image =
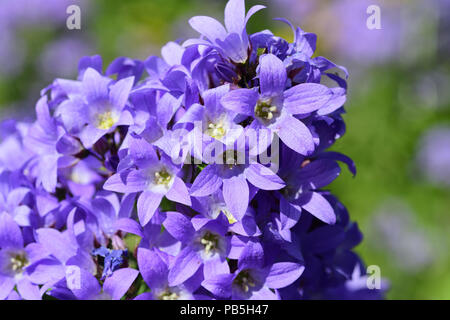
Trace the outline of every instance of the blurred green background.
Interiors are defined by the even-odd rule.
[[[347,134],[332,148],[348,155],[356,162],[358,173],[354,179],[347,170],[329,187],[347,207],[353,220],[357,221],[366,238],[357,250],[368,265],[379,265],[383,276],[391,282],[388,299],[450,299],[450,257],[447,250],[450,240],[450,61],[449,24],[450,0],[419,1],[293,0],[247,1],[247,6],[264,3],[269,8],[253,17],[247,29],[254,32],[269,28],[276,34],[292,40],[291,28],[271,18],[285,17],[309,32],[318,33],[318,55],[322,55],[349,69],[349,97],[346,107]],[[223,20],[224,0],[105,0],[89,1],[3,0],[0,4],[0,119],[14,116],[31,120],[34,116],[34,104],[41,90],[56,77],[76,77],[78,59],[84,55],[101,54],[106,65],[119,55],[141,59],[159,53],[159,49],[165,42],[195,35],[186,21],[193,15],[211,15]],[[71,4],[79,5],[82,13],[81,30],[67,30],[66,25],[66,7]],[[366,23],[372,12],[366,8],[374,4],[380,8],[381,29],[370,30]]]

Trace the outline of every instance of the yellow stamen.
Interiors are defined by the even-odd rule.
[[[172,177],[164,168],[163,170],[156,172],[155,173],[155,183],[161,185],[168,185],[170,182],[172,178]]]
[[[266,101],[264,102],[259,102],[255,108],[255,115],[260,118],[268,121],[272,120],[278,111],[278,107],[271,105],[272,101]]]
[[[23,269],[30,264],[25,253],[16,253],[11,256],[10,261],[9,268],[15,273],[22,273]]]
[[[97,115],[97,128],[101,129],[106,130],[110,129],[116,122],[116,121],[113,116],[111,111],[106,111],[108,112],[101,113]]]
[[[219,140],[224,137],[226,133],[226,129],[224,127],[222,123],[216,123],[218,124],[212,123],[211,122],[208,126],[208,128],[206,131],[207,134],[212,137]]]

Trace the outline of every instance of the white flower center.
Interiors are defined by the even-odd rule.
[[[29,265],[29,262],[27,256],[25,252],[16,252],[14,253],[10,253],[10,258],[8,266],[8,269],[12,271],[12,272],[16,274],[20,274],[22,273],[24,268]]]
[[[154,173],[155,180],[154,178],[155,183],[159,185],[163,185],[168,186],[172,179],[172,176],[164,169],[161,170]]]
[[[181,297],[180,296],[177,292],[173,291],[169,288],[168,288],[160,294],[158,295],[158,299],[161,300],[177,300]]]
[[[272,106],[272,101],[261,101],[256,105],[255,110],[255,115],[259,118],[265,121],[269,121],[273,119],[274,117],[278,115],[279,111],[277,106],[273,105]]]
[[[206,128],[206,133],[210,136],[218,140],[222,139],[225,136],[226,132],[227,131],[222,122],[218,122],[220,123],[209,123],[207,130]]]
[[[117,121],[118,121],[117,117],[113,115],[114,114],[110,111],[105,111],[107,112],[99,113],[96,115],[97,123],[96,127],[103,130],[107,130],[114,126]]]

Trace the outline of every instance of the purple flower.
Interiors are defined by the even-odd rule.
[[[280,191],[280,215],[282,228],[292,228],[298,221],[302,212],[302,209],[307,211],[325,223],[332,224],[336,223],[336,217],[333,208],[319,190],[329,184],[340,175],[340,168],[336,161],[329,159],[319,159],[310,160],[287,149],[283,149],[281,170],[280,174],[286,182],[286,187]],[[291,168],[297,168],[296,170]]]
[[[30,188],[25,186],[15,187],[10,184],[10,180],[17,178],[17,177],[6,171],[0,174],[0,178],[5,182],[2,185],[3,192],[0,193],[0,212],[4,212],[9,214],[14,220],[18,224],[23,227],[30,226],[30,217],[32,214],[32,210],[29,205],[33,206],[32,203],[29,199],[31,194]]]
[[[226,233],[228,229],[228,221],[224,214],[213,220],[202,217],[194,217],[190,221],[188,217],[176,212],[167,212],[163,225],[171,235],[182,243],[183,247],[176,257],[170,270],[168,276],[169,285],[172,286],[178,285],[186,281],[192,276],[203,266],[203,270],[204,278],[208,279],[216,274],[229,272],[229,267],[226,259],[230,248],[230,240]]]
[[[107,245],[110,240],[112,242],[112,246],[116,249],[125,249],[125,245],[122,240],[117,234],[118,229],[117,226],[117,222],[121,219],[129,218],[132,213],[136,197],[134,193],[124,195],[120,201],[116,193],[103,192],[99,192],[94,199],[92,199],[86,203],[83,203],[84,207],[89,209],[96,218],[98,230],[96,236],[98,242],[103,245]]]
[[[245,14],[245,0],[230,0],[225,9],[225,27],[219,22],[213,18],[205,16],[198,16],[191,18],[189,22],[192,28],[204,36],[209,41],[199,40],[188,41],[185,45],[199,44],[213,47],[220,52],[226,57],[237,63],[245,63],[248,57],[249,41],[246,29],[246,25],[251,16],[265,7],[258,5],[251,8],[247,14]]]
[[[16,285],[22,299],[33,300],[37,300],[41,299],[41,294],[38,286],[31,281],[27,271],[27,267],[36,260],[38,260],[41,254],[39,245],[32,243],[26,246],[25,245],[21,229],[8,213],[4,212],[0,214],[0,299],[4,299],[9,296]]]
[[[65,126],[70,132],[79,137],[85,148],[90,148],[102,137],[106,134],[112,132],[117,126],[133,124],[133,119],[131,113],[125,108],[128,100],[128,97],[133,85],[134,77],[130,77],[123,79],[111,84],[112,80],[108,78],[104,77],[92,68],[88,68],[85,72],[81,84],[80,92],[77,94],[69,95],[69,99],[62,103],[58,109],[58,115],[60,115]]]
[[[65,276],[71,268],[75,268],[95,271],[95,266],[89,253],[80,249],[78,243],[74,241],[74,237],[67,231],[63,233],[51,228],[41,228],[36,230],[36,243],[41,247],[40,258],[28,267],[27,271],[32,282],[39,285],[43,285],[44,288],[50,288],[55,284],[61,281],[66,282]]]
[[[230,85],[224,85],[216,88],[207,90],[202,93],[202,97],[204,101],[204,105],[194,104],[188,109],[177,123],[177,125],[184,124],[191,124],[195,126],[198,122],[201,124],[201,128],[198,128],[201,132],[202,143],[203,149],[207,148],[207,145],[217,140],[227,145],[231,144],[243,134],[243,128],[234,121],[237,114],[223,107],[221,100],[230,90]],[[198,129],[194,127],[194,135],[196,134],[195,129]],[[199,158],[203,158],[200,154]]]
[[[43,96],[39,100],[36,106],[37,121],[32,125],[24,142],[27,147],[38,155],[36,159],[38,171],[37,178],[37,184],[42,185],[45,190],[51,192],[55,190],[57,184],[58,168],[63,168],[71,165],[76,161],[71,155],[78,153],[81,149],[80,143],[68,135],[62,125],[51,115],[47,97]]]
[[[269,289],[277,289],[285,287],[297,280],[303,272],[304,268],[301,264],[292,262],[278,262],[270,265],[266,265],[264,259],[264,250],[261,243],[252,240],[247,243],[238,260],[238,269],[233,273],[225,273],[216,275],[206,279],[202,283],[203,286],[215,295],[221,298],[269,300],[277,299],[277,295]]]
[[[202,197],[192,197],[192,209],[200,213],[205,217],[212,219],[215,219],[223,213],[227,218],[230,225],[229,230],[237,234],[247,236],[258,236],[262,234],[255,220],[255,211],[250,207],[248,208],[244,216],[238,221],[229,210],[224,200],[222,191],[220,190],[208,196]]]
[[[114,60],[108,67],[106,71],[106,75],[110,75],[117,74],[117,80],[119,80],[130,77],[134,77],[134,83],[136,84],[142,76],[144,69],[144,63],[138,60],[134,60],[126,57],[121,57]]]
[[[285,90],[287,79],[286,69],[282,61],[272,54],[267,54],[260,57],[259,75],[260,83],[259,91],[252,89],[239,89],[230,91],[222,100],[222,104],[227,108],[237,113],[246,115],[252,117],[254,120],[251,125],[252,129],[259,130],[263,128],[267,128],[278,135],[283,142],[292,149],[301,154],[305,155],[314,152],[314,143],[312,135],[308,127],[303,123],[292,115],[306,115],[315,111],[325,106],[332,96],[331,90],[322,85],[311,83],[300,84],[289,89]]]
[[[241,220],[247,210],[251,192],[254,187],[266,190],[277,190],[283,188],[285,184],[271,169],[256,162],[251,162],[249,165],[244,163],[245,155],[242,151],[231,148],[226,148],[224,152],[218,155],[218,163],[211,163],[204,168],[196,178],[190,189],[190,196],[201,197],[211,195],[222,187],[222,194],[229,211],[236,220]]]
[[[139,300],[189,300],[194,299],[193,292],[195,292],[200,286],[202,279],[201,273],[198,272],[188,280],[171,287],[168,281],[170,260],[168,255],[156,249],[151,250],[144,248],[138,248],[138,265],[143,278],[151,290],[136,297]]]
[[[80,286],[76,286],[69,285],[64,281],[56,283],[50,292],[53,297],[66,300],[120,300],[127,292],[139,274],[137,270],[129,268],[123,268],[118,270],[117,270],[109,277],[105,279],[102,287],[94,275],[82,268],[78,274]]]
[[[137,192],[142,192],[138,198],[137,204],[139,220],[144,227],[153,216],[164,196],[171,200],[191,206],[191,202],[187,187],[183,181],[179,176],[181,167],[179,165],[175,165],[167,155],[156,150],[141,138],[140,141],[136,140],[130,147],[130,155],[119,164],[119,169],[124,163],[124,167],[130,164],[130,160],[134,162],[134,168],[127,168],[111,177],[105,182],[104,189],[111,191],[126,193]]]

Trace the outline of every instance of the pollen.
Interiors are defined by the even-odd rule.
[[[113,116],[111,111],[106,111],[108,112],[101,113],[97,115],[97,128],[100,129],[107,130],[114,126],[114,125],[116,122],[116,121]]]
[[[224,208],[221,208],[221,211],[224,213],[228,220],[229,224],[233,224],[238,221],[237,220],[228,209]]]
[[[168,185],[170,182],[172,178],[172,177],[164,168],[163,170],[155,172],[154,177],[155,175],[155,183],[159,185]]]
[[[233,284],[240,288],[243,292],[247,293],[250,289],[251,288],[256,286],[256,284],[254,280],[251,276],[249,271],[248,270],[244,270],[239,273],[235,279],[234,278]]]
[[[216,124],[214,123],[210,123],[206,131],[207,134],[212,137],[219,140],[220,139],[224,137],[226,133],[226,130],[221,122]]]
[[[20,253],[16,253],[11,255],[9,266],[9,269],[15,273],[18,274],[22,273],[23,270],[29,263],[26,253],[22,252]]]
[[[206,232],[200,240],[200,243],[204,246],[204,250],[207,255],[214,253],[218,248],[219,246],[219,236],[215,234],[210,232]]]
[[[260,118],[266,121],[270,121],[271,120],[275,117],[278,112],[278,108],[275,106],[271,105],[271,102],[259,102],[255,108],[255,115]]]
[[[165,291],[158,296],[159,300],[178,300],[180,296],[175,292],[171,291],[170,289],[166,289]]]

